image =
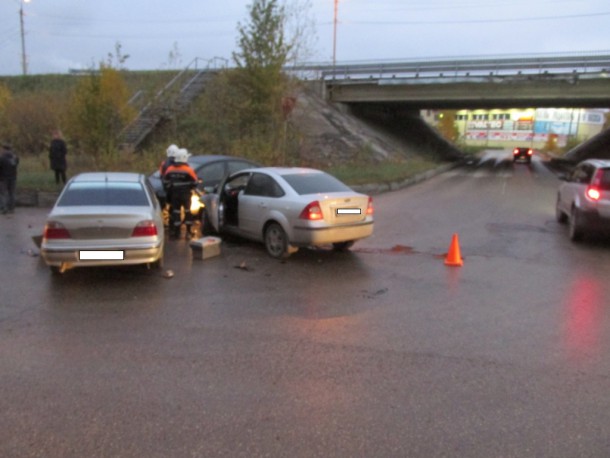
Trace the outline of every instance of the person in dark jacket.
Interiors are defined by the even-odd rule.
[[[55,180],[57,185],[61,181],[64,185],[66,182],[66,178],[67,162],[66,158],[67,152],[67,147],[66,143],[63,139],[60,130],[53,131],[53,138],[50,144],[49,151],[50,167],[55,173]]]
[[[17,169],[19,162],[18,156],[12,151],[11,146],[6,142],[2,147],[3,150],[0,156],[0,212],[3,214],[14,212],[15,204],[15,196],[17,176]]]

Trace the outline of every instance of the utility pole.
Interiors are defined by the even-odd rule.
[[[24,76],[27,75],[27,60],[25,46],[24,18],[23,3],[27,3],[31,0],[20,0],[20,8],[19,12],[20,20],[21,47],[22,51],[22,72]]]
[[[334,18],[333,25],[334,23],[333,32],[333,70],[335,66],[336,64],[336,49],[337,33],[338,11],[338,1],[340,0],[334,0]]]

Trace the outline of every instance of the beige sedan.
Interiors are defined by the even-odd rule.
[[[164,238],[164,230],[160,205],[150,185],[144,175],[133,173],[85,173],[73,177],[67,184],[47,218],[41,246],[41,256],[54,273],[62,273],[69,268],[76,267],[144,264],[161,269],[163,262]]]

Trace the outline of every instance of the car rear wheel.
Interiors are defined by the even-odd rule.
[[[164,258],[162,255],[158,260],[149,264],[148,265],[149,269],[156,270],[160,270],[163,268],[164,262]]]
[[[352,241],[346,241],[344,242],[339,242],[333,243],[333,248],[335,251],[339,251],[341,252],[349,250],[354,244],[356,242]]]
[[[62,275],[64,271],[60,266],[49,266],[52,275],[57,276]]]
[[[573,207],[571,213],[569,224],[569,236],[570,240],[574,241],[578,241],[582,240],[583,236],[583,232],[580,213],[576,207]]]
[[[556,219],[558,223],[565,224],[567,221],[567,215],[561,210],[560,205],[560,199],[558,195],[556,205]]]
[[[286,258],[290,255],[288,248],[289,247],[288,238],[282,227],[277,223],[271,223],[265,228],[264,240],[266,249],[269,255],[275,258]]]

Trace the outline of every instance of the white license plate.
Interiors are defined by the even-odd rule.
[[[124,260],[124,250],[81,250],[79,253],[79,260],[84,261],[93,261],[116,260]]]
[[[360,215],[361,213],[361,209],[359,208],[338,208],[336,211],[337,215]]]

